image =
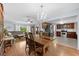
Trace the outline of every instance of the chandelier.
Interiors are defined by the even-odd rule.
[[[47,15],[44,8],[45,6],[41,4],[40,6],[40,10],[38,15],[36,16],[38,16],[38,20],[40,20],[45,21],[45,20],[47,16]]]

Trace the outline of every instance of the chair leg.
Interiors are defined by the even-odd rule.
[[[28,51],[29,47],[27,45],[27,43],[25,49],[26,55],[29,54],[30,56],[29,49]],[[26,50],[27,50],[27,51],[26,52]]]
[[[31,51],[29,50],[28,54],[30,55]]]
[[[30,57],[31,53],[33,53],[36,57],[36,52],[31,50],[30,49],[28,53]]]

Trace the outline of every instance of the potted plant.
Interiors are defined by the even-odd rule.
[[[4,36],[8,36],[8,32],[6,28],[3,29]]]

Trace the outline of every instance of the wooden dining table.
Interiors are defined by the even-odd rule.
[[[46,49],[50,46],[50,42],[51,44],[52,42],[51,38],[50,40],[46,39],[43,38],[38,35],[35,35],[34,37],[34,41],[40,44],[41,45],[42,45],[43,52],[43,56],[46,52]],[[50,37],[49,36],[49,38],[50,38]]]

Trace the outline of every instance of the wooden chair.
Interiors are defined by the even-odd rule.
[[[3,41],[0,41],[0,56],[3,56],[4,54],[4,46]]]
[[[43,56],[43,47],[40,43],[36,42],[35,43],[36,47],[35,45],[36,50],[35,51],[37,56]]]
[[[28,47],[29,49],[28,45],[28,41],[29,37],[28,39],[28,33],[25,33],[25,37],[26,43],[25,52]]]
[[[4,51],[4,55],[6,52],[6,48],[13,46],[11,44],[11,40],[5,40],[3,43],[4,47],[3,45]]]
[[[29,55],[33,52],[35,51],[35,47],[34,40],[32,38],[32,34],[30,33],[25,33],[26,43],[25,52],[27,48],[28,49],[30,50],[28,51],[27,51]],[[34,55],[35,55],[35,54],[34,53]]]
[[[32,51],[34,54],[34,55],[43,55],[42,51],[43,52],[42,46],[36,42],[34,41],[34,37],[32,33],[29,33],[29,37],[30,37],[28,41],[29,43],[29,55],[30,55]],[[38,53],[39,53],[40,54],[38,54]]]
[[[29,48],[29,55],[32,55],[30,54],[35,55],[36,55],[35,52],[35,44],[34,40],[29,39],[29,44],[28,42]]]
[[[28,47],[29,49],[28,55],[29,53],[29,55],[33,52],[35,51],[35,47],[34,40],[32,34],[33,33],[28,33],[28,34],[27,36],[27,32],[25,35],[26,39],[26,45],[28,45],[27,49]]]

